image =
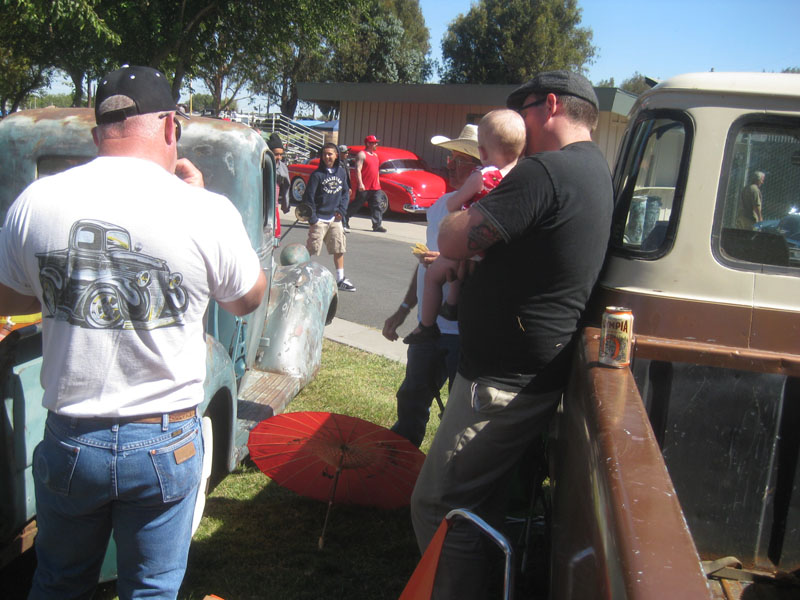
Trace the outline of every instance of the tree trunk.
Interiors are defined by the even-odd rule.
[[[83,84],[84,72],[76,69],[69,69],[68,74],[72,80],[74,86],[74,90],[72,102],[72,107],[81,107],[83,100]]]

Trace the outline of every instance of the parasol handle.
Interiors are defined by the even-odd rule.
[[[338,482],[339,476],[342,470],[344,455],[343,451],[340,457],[340,461],[335,474],[331,492],[329,498],[328,505],[322,531],[318,541],[318,549],[322,550],[324,546],[324,537],[329,517],[333,503]]]

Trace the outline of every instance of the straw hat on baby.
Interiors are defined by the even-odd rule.
[[[480,159],[480,155],[478,147],[478,126],[471,124],[466,124],[457,138],[449,138],[444,136],[438,135],[431,138],[431,143],[442,148],[463,153],[471,156]]]

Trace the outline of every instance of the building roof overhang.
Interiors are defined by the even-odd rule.
[[[298,83],[298,94],[301,100],[312,102],[337,102],[348,101],[393,102],[427,104],[465,104],[495,106],[505,106],[506,97],[519,85],[461,84],[396,84],[374,83]],[[635,101],[637,96],[616,88],[608,87],[596,87],[595,91],[597,95],[601,111],[627,116]]]

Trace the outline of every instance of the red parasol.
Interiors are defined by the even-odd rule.
[[[387,508],[398,508],[409,504],[411,494],[425,455],[405,438],[375,424],[350,416],[324,412],[297,412],[278,415],[262,421],[251,431],[248,444],[251,457],[259,469],[279,484],[307,497],[329,502],[328,513],[333,502]],[[325,527],[319,543],[322,548]]]

